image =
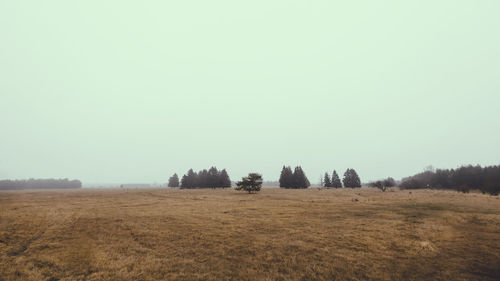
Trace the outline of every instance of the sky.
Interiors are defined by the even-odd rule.
[[[363,182],[391,176],[397,179],[419,172],[429,165],[439,168],[453,168],[465,164],[500,165],[500,4],[499,0],[339,1],[262,1],[114,1],[62,1],[6,0],[0,2],[0,178],[62,178],[81,179],[86,186],[96,183],[165,183],[173,173],[183,174],[190,168],[197,170],[214,166],[227,169],[233,181],[251,172],[263,173],[264,180],[277,180],[283,165],[301,165],[312,183],[317,182],[322,173],[336,169],[341,176],[347,168],[355,168]]]

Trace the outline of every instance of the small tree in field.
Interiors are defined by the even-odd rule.
[[[234,189],[239,190],[243,190],[248,192],[249,194],[253,192],[255,193],[259,191],[260,191],[262,184],[263,180],[261,175],[256,173],[249,173],[248,177],[243,177],[242,180],[236,183],[237,187]]]

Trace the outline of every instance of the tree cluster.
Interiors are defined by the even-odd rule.
[[[263,181],[262,177],[260,174],[254,173],[249,173],[248,177],[243,177],[241,181],[239,181],[235,184],[238,186],[234,189],[239,190],[243,190],[248,192],[249,194],[253,192],[254,193],[260,191]]]
[[[204,169],[196,173],[191,169],[182,177],[180,185],[181,188],[222,188],[231,187],[231,181],[226,170],[224,169],[220,171],[216,167],[212,167],[208,170]]]
[[[349,188],[354,188],[361,187],[361,181],[357,173],[354,169],[350,169],[349,167],[344,174],[343,179],[343,183],[344,187]]]
[[[385,192],[387,189],[388,188],[396,186],[396,181],[391,177],[389,177],[385,179],[372,182],[369,183],[368,186],[373,187],[379,188],[381,190]]]
[[[485,167],[468,165],[469,166],[462,166],[456,169],[446,169],[428,170],[410,177],[404,178],[400,184],[400,188],[407,189],[435,188],[438,189],[450,189],[464,192],[468,192],[471,189],[477,189],[484,193],[488,193],[494,195],[498,195],[500,192],[500,166],[489,166]]]
[[[290,166],[283,166],[280,177],[279,181],[279,185],[281,188],[294,189],[299,189],[308,188],[310,185],[310,183],[304,172],[300,166],[295,167],[294,171],[292,173],[292,170]]]
[[[17,189],[63,189],[82,188],[82,183],[78,180],[70,180],[66,178],[64,179],[39,179],[17,180],[0,180],[0,190]]]
[[[335,169],[332,174],[332,177],[330,178],[329,174],[326,172],[324,176],[323,185],[324,187],[331,188],[329,187],[337,188],[341,188],[342,186],[341,180],[340,179]]]

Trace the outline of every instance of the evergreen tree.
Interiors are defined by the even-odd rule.
[[[462,166],[455,169],[442,169],[432,170],[428,169],[411,177],[403,178],[398,187],[405,189],[426,188],[451,189],[464,192],[468,192],[469,189],[478,189],[484,193],[489,193],[493,195],[496,195],[500,193],[500,166],[489,166],[485,167],[468,165],[466,166]]]
[[[253,192],[257,192],[260,191],[262,184],[263,180],[261,175],[256,173],[250,173],[247,177],[243,177],[242,180],[236,183],[237,187],[234,189],[239,190],[243,190],[248,192],[249,194]]]
[[[219,187],[219,172],[216,167],[212,167],[208,170],[207,174],[206,183],[206,187],[214,188]]]
[[[361,187],[361,182],[359,177],[354,169],[347,169],[344,175],[343,181],[344,187],[351,187],[349,188]]]
[[[305,174],[300,166],[296,166],[294,171],[293,176],[292,188],[308,188],[310,185],[310,183]]]
[[[183,188],[189,188],[188,185],[188,177],[185,173],[185,176],[184,174],[181,180],[181,184],[180,187]]]
[[[193,188],[196,186],[197,178],[197,174],[192,170],[194,169],[190,169],[187,173],[183,178],[181,183],[182,183],[181,187],[184,188]]]
[[[332,182],[331,184],[330,178],[327,172],[326,172],[324,176],[324,181],[323,186],[326,187],[332,187]]]
[[[226,170],[218,171],[216,167],[211,167],[209,170],[205,169],[202,170],[197,173],[191,169],[182,177],[181,182],[181,188],[212,188],[227,187],[231,187],[231,182]]]
[[[285,188],[306,188],[310,186],[310,183],[305,174],[300,166],[295,167],[294,171],[292,173],[292,170],[290,166],[283,166],[280,177],[279,181],[280,187]]]
[[[175,173],[174,175],[169,178],[168,187],[179,187],[179,178],[177,174]]]
[[[285,188],[291,188],[293,185],[293,174],[292,170],[290,166],[284,167],[286,166],[283,166],[280,177],[279,181],[280,185],[280,187]]]
[[[197,180],[195,186],[195,187],[204,188],[208,187],[208,181],[207,183],[208,177],[208,170],[204,169],[200,171],[199,171],[197,175]]]
[[[340,188],[342,187],[342,183],[335,169],[332,174],[331,186],[335,188]]]
[[[220,172],[219,181],[219,186],[224,188],[229,187],[231,187],[231,181],[227,172],[226,169],[224,169]]]

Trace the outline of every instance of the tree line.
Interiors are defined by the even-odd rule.
[[[179,184],[178,174],[174,174],[169,180],[168,187],[177,187],[189,189],[190,188],[222,188],[231,187],[231,181],[226,169],[219,171],[216,167],[212,167],[209,169],[204,169],[194,173],[193,169],[189,169],[185,175],[184,174]]]
[[[335,169],[332,173],[331,179],[327,171],[325,174],[323,180],[323,187],[330,188],[342,188],[343,186],[347,188],[354,188],[361,187],[361,182],[360,178],[357,173],[354,169],[348,168],[350,169],[347,169],[343,176],[342,183]]]
[[[0,180],[0,190],[17,189],[63,189],[82,188],[82,183],[78,180],[70,180],[66,178],[64,179],[39,179],[17,180]]]
[[[207,170],[205,169],[195,173],[193,169],[189,169],[179,182],[178,174],[171,175],[168,182],[168,187],[193,188],[204,188],[231,187],[231,181],[227,172],[226,169],[219,171],[216,167],[212,167]],[[297,166],[292,170],[291,166],[283,166],[278,183],[279,183],[279,187],[289,189],[304,189],[310,187],[310,182],[301,166]],[[327,172],[325,175],[324,187],[330,187],[341,188],[342,186],[352,188],[357,187],[361,187],[361,181],[357,173],[354,169],[347,169],[342,180],[342,182],[334,169],[331,179]]]
[[[330,187],[336,188],[340,188],[342,187],[342,183],[335,169],[332,173],[332,177],[329,176],[328,172],[325,172],[325,173],[323,181],[323,187],[331,188]]]
[[[469,165],[467,166],[462,166],[456,169],[429,169],[423,172],[403,179],[399,185],[400,188],[407,189],[420,189],[425,188],[448,189],[456,190],[464,192],[469,192],[470,189],[477,189],[484,193],[488,193],[494,195],[498,195],[500,192],[500,166],[490,166],[482,167],[479,165],[474,166]]]

